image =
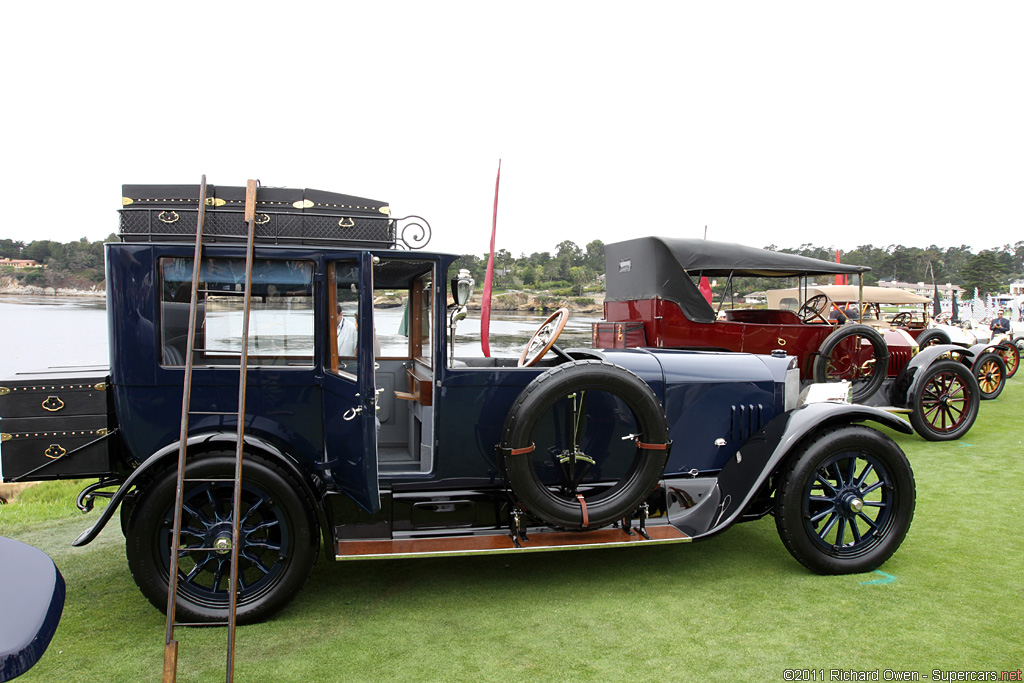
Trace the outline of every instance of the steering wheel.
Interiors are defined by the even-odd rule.
[[[951,313],[943,312],[938,315],[933,317],[934,321],[939,324],[945,324],[949,322],[951,318]]]
[[[565,307],[557,310],[542,323],[527,344],[518,362],[518,367],[530,367],[537,363],[553,346],[567,323],[569,312]]]
[[[891,321],[891,326],[896,327],[908,326],[913,321],[913,315],[909,312],[904,311],[897,314]]]
[[[797,314],[803,322],[808,323],[816,318],[820,319],[827,324],[828,320],[822,315],[828,304],[828,299],[826,295],[822,294],[818,294],[807,300],[799,309]]]

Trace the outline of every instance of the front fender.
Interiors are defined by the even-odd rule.
[[[179,452],[180,442],[174,442],[162,448],[143,461],[119,487],[92,527],[86,530],[71,544],[75,547],[83,546],[94,540],[113,516],[130,490],[146,480],[149,474],[158,472],[165,466],[176,467],[176,460]],[[271,457],[286,468],[300,484],[305,495],[312,505],[326,542],[328,526],[323,507],[319,502],[320,498],[308,476],[298,467],[294,461],[272,443],[255,436],[245,435],[244,440],[248,450],[255,451]],[[187,437],[187,448],[191,451],[205,451],[216,445],[230,445],[233,450],[237,442],[237,434],[233,432],[214,432]]]
[[[788,456],[796,451],[818,431],[832,427],[865,422],[874,422],[906,434],[913,434],[913,429],[909,423],[881,409],[858,404],[814,403],[797,408],[773,419],[740,448],[721,470],[716,483],[720,501],[718,511],[704,531],[696,530],[695,538],[712,534],[722,530],[732,524]]]
[[[982,354],[987,352],[998,353],[1000,352],[1000,344],[988,342],[986,343],[979,343],[970,347],[969,351],[974,354],[973,363],[964,363],[972,366]]]
[[[919,371],[947,355],[970,367],[976,352],[973,348],[968,349],[954,344],[943,344],[926,347],[914,356],[908,364],[900,373],[893,384],[889,397],[892,404],[899,407],[909,407],[910,399],[921,382],[925,381],[925,373]]]

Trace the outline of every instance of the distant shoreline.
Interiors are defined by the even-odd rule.
[[[511,291],[496,293],[492,299],[492,310],[531,312],[552,311],[563,306],[576,313],[603,313],[604,293],[587,293],[582,297],[573,297],[555,296],[547,292],[539,291]],[[42,297],[53,296],[96,298],[106,298],[106,289],[93,289],[57,288],[9,284],[0,287],[0,297],[11,296]],[[482,303],[478,295],[469,304],[470,310],[479,310]]]
[[[68,297],[99,298],[106,298],[106,290],[86,290],[71,288],[61,288],[30,286],[7,285],[0,288],[0,296],[26,296],[43,297],[50,296],[55,297],[59,296]]]

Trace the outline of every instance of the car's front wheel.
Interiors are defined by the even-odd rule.
[[[977,418],[980,406],[981,392],[978,383],[967,366],[955,360],[940,360],[921,370],[925,374],[915,385],[909,398],[910,421],[917,433],[927,440],[934,441],[956,440],[968,432]]]
[[[997,352],[1004,361],[1006,368],[1006,379],[1012,378],[1016,373],[1020,363],[1020,350],[1015,342],[1005,341],[997,347]]]
[[[1002,357],[997,352],[987,352],[980,355],[974,363],[972,369],[978,381],[982,400],[991,400],[996,398],[1001,394],[1008,376],[1006,365]]]
[[[776,494],[775,521],[782,541],[794,558],[811,570],[823,574],[842,574],[872,571],[886,561],[902,543],[913,518],[916,494],[914,477],[908,460],[899,447],[886,435],[865,426],[846,426],[826,431],[796,454],[782,472]]]

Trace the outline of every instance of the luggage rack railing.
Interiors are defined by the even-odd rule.
[[[421,249],[431,240],[432,232],[429,223],[422,217],[414,215],[398,218],[351,213],[301,213],[270,211],[261,211],[256,214],[256,245],[307,245],[361,248]],[[119,236],[122,242],[194,242],[199,208],[140,208],[120,210]],[[207,211],[204,241],[208,243],[223,242],[244,244],[247,239],[246,228],[242,211],[220,209],[215,211]]]

